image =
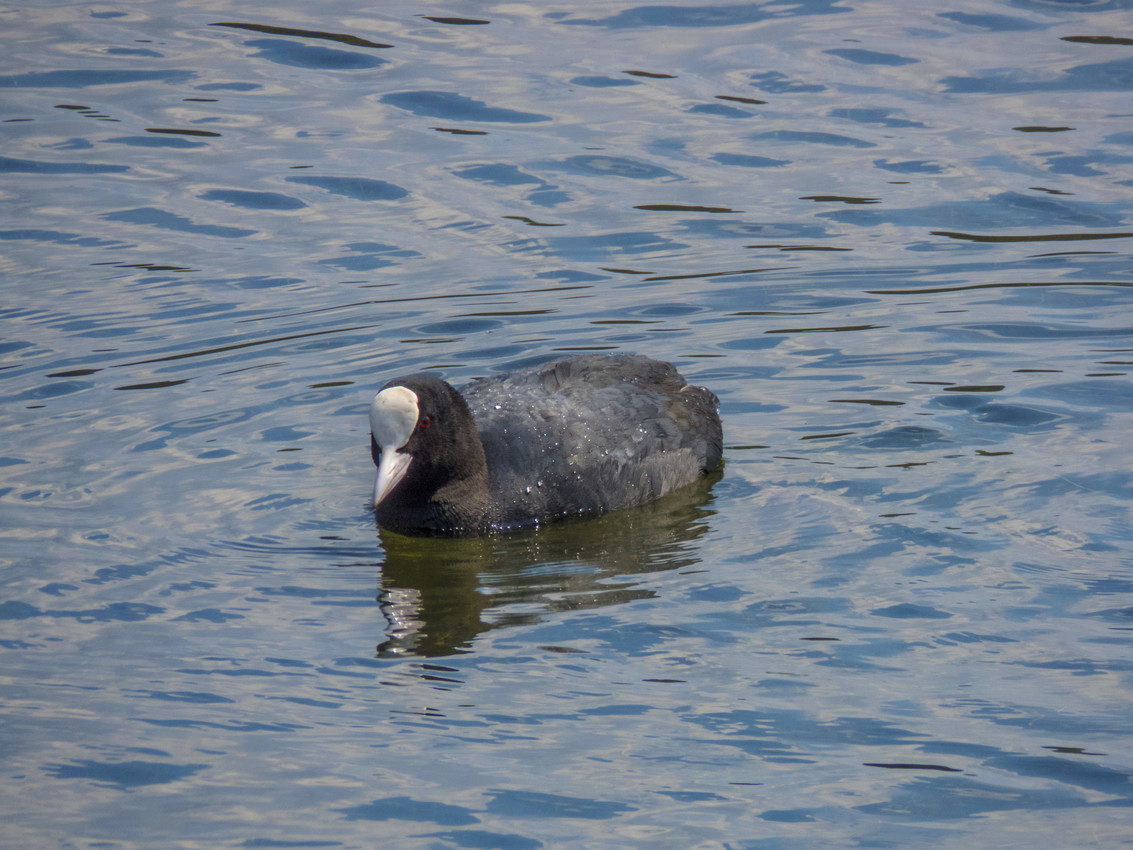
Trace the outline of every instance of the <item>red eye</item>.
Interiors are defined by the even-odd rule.
[[[431,418],[427,415],[423,415],[420,420],[418,427],[422,430],[427,429],[431,424]]]

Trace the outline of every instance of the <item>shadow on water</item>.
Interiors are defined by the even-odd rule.
[[[633,576],[694,566],[700,563],[697,540],[710,529],[712,487],[724,474],[719,471],[692,485],[645,506],[610,513],[592,520],[554,524],[531,532],[466,539],[412,538],[381,530],[379,534],[386,556],[381,569],[378,602],[389,623],[389,638],[378,646],[378,656],[415,655],[436,657],[464,652],[478,635],[492,629],[535,622],[548,612],[607,606],[653,596],[653,591],[640,586]]]

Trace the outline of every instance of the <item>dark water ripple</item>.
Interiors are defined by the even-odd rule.
[[[1128,443],[1133,358],[1128,4],[1018,0],[973,11],[907,6],[898,15],[847,0],[755,4],[424,7],[400,11],[347,3],[330,18],[297,5],[214,15],[168,0],[138,9],[78,6],[10,11],[3,93],[0,417],[0,625],[4,840],[13,846],[373,846],[510,847],[1120,846],[1133,824],[1129,649],[1133,636],[1133,480]],[[578,351],[634,350],[671,360],[721,396],[728,462],[721,475],[643,509],[511,538],[416,542],[376,532],[368,512],[367,398],[388,376],[430,368],[462,381]]]

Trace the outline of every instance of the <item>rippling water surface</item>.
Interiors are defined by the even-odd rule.
[[[1129,432],[1133,265],[1133,20],[1126,0],[1025,0],[923,4],[843,0],[638,6],[593,0],[563,4],[155,3],[39,3],[7,8],[0,83],[3,444],[0,448],[3,842],[10,847],[604,847],[708,848],[1120,846],[1133,834],[1133,576]],[[646,508],[509,538],[420,542],[377,533],[366,504],[372,474],[364,409],[386,378],[430,367],[459,383],[572,351],[632,350],[668,360],[721,396],[727,448],[723,474]]]

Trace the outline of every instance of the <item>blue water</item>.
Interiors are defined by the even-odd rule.
[[[1124,0],[1020,0],[947,5],[826,0],[721,5],[501,4],[244,3],[218,12],[185,0],[138,4],[42,3],[7,9],[0,83],[0,397],[0,705],[0,844],[14,848],[376,847],[511,848],[1116,847],[1133,837],[1133,467],[1129,446],[1133,352],[1133,6]],[[727,460],[721,475],[644,509],[506,538],[419,542],[378,533],[366,508],[371,476],[365,406],[385,379],[429,367],[457,382],[589,349],[636,351],[671,361],[722,398]]]

